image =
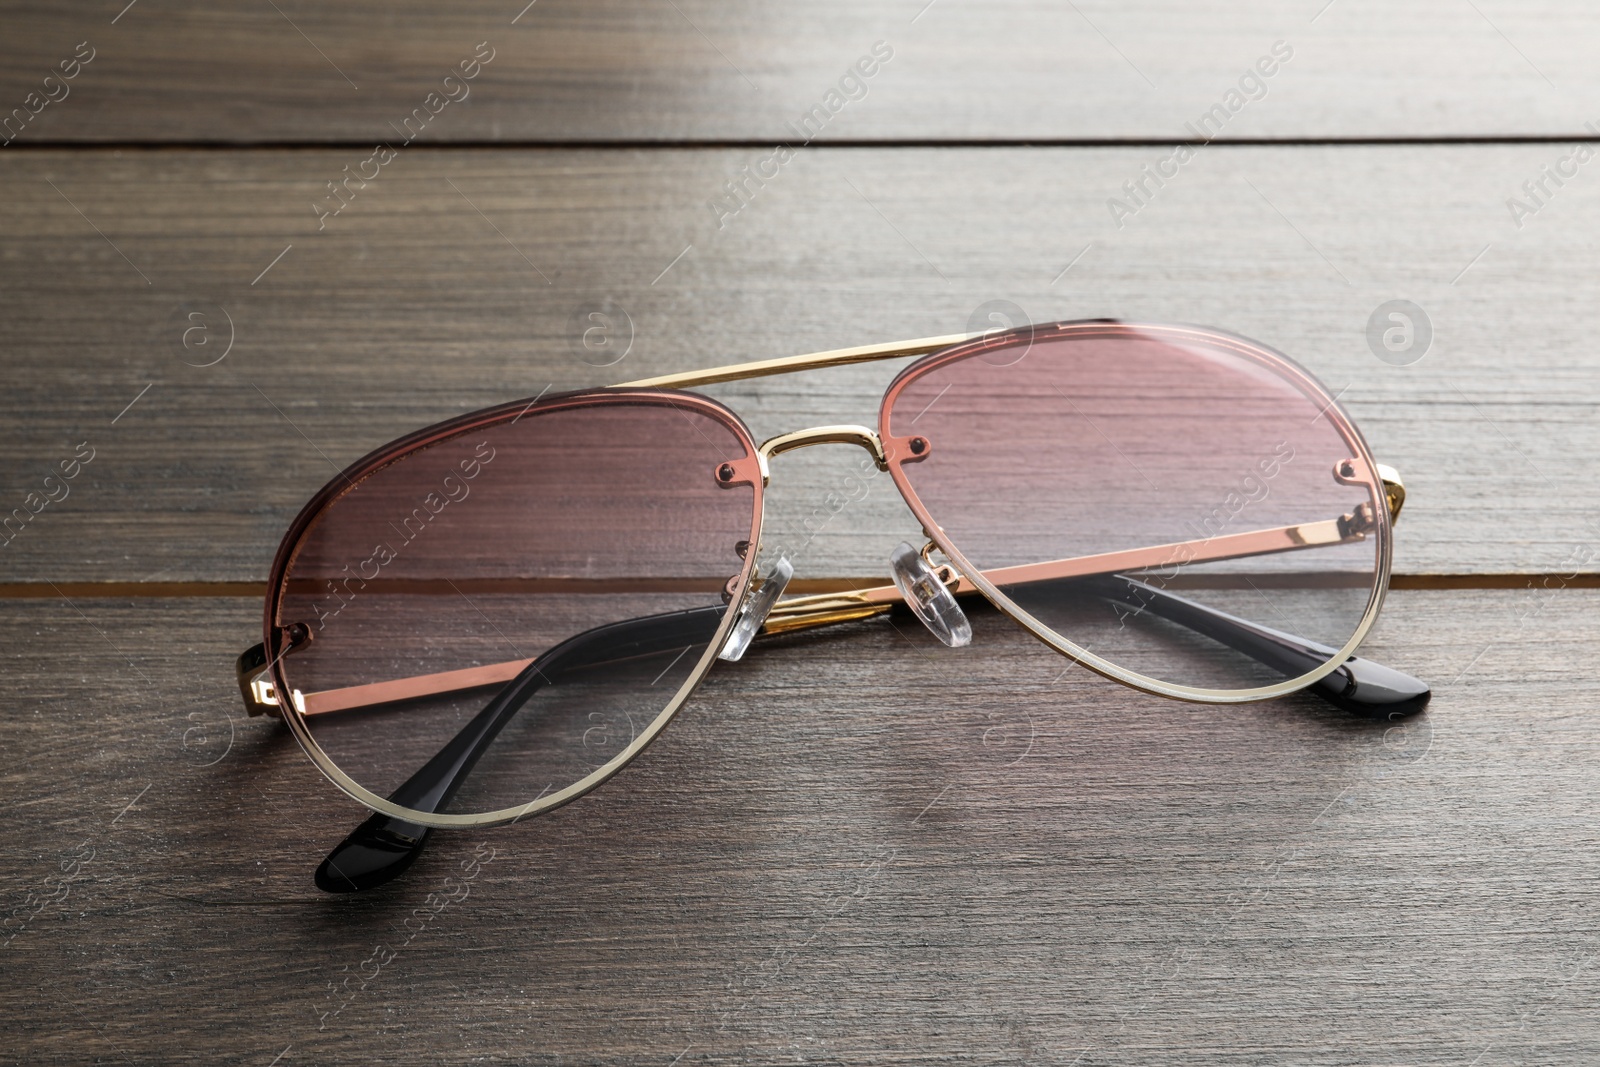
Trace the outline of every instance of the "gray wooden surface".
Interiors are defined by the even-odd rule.
[[[880,40],[895,56],[827,125],[825,139],[1176,139],[1281,40],[1291,56],[1224,125],[1225,138],[1583,136],[1600,83],[1589,50],[1598,15],[1584,0],[1426,0],[1400,5],[1378,0],[1204,0],[1194,3],[967,3],[937,0],[718,3],[713,0],[564,0],[316,5],[300,0],[223,4],[142,3],[10,5],[0,68],[0,101],[14,107],[84,40],[97,52],[60,105],[46,105],[19,141],[372,141],[403,121],[456,64],[486,41],[494,56],[463,102],[444,106],[421,137],[425,141],[777,140]]]
[[[1363,725],[1304,697],[1232,710],[1196,708],[1133,694],[1064,664],[991,614],[979,616],[974,646],[958,653],[882,621],[780,642],[714,674],[683,716],[635,766],[587,800],[532,823],[433,849],[400,884],[366,897],[327,899],[310,886],[308,872],[356,814],[323,783],[281,730],[236,711],[225,666],[256,612],[245,600],[13,601],[3,619],[4,784],[15,816],[3,851],[7,886],[19,896],[88,848],[66,896],[7,934],[5,1051],[21,1062],[271,1063],[349,1062],[704,1063],[746,1062],[1353,1063],[1585,1063],[1596,1057],[1594,887],[1597,740],[1587,688],[1596,593],[1567,591],[1530,614],[1519,592],[1395,592],[1369,651],[1438,683],[1431,714],[1403,729]],[[401,921],[455,877],[479,840],[497,850],[460,899],[412,934]]]
[[[1518,220],[1506,203],[1589,134],[1596,15],[1580,3],[1010,4],[777,4],[165,5],[0,5],[0,115],[87,39],[96,57],[0,154],[0,487],[8,513],[85,442],[94,459],[0,554],[0,801],[12,815],[0,859],[0,1063],[463,1063],[1590,1064],[1598,1058],[1594,707],[1600,376],[1589,323],[1600,200],[1588,163]],[[356,899],[319,895],[310,871],[363,813],[320,778],[280,727],[240,711],[231,659],[260,635],[259,585],[286,523],[335,468],[417,425],[513,397],[765,356],[960,330],[994,299],[1038,320],[1099,316],[1212,323],[1282,348],[1329,382],[1412,491],[1398,534],[1396,589],[1363,653],[1429,680],[1437,695],[1426,717],[1394,730],[1350,720],[1306,696],[1240,708],[1200,708],[1135,694],[1068,665],[988,612],[960,653],[883,619],[779,640],[714,673],[655,747],[592,797],[532,823],[439,842],[401,883]],[[856,451],[820,448],[778,459],[767,527],[802,549],[799,579],[875,575],[910,524],[885,477],[837,512],[827,502],[857,469]],[[820,422],[871,421],[890,366],[714,387],[762,436]],[[1207,147],[1118,225],[1107,204],[1280,38],[1295,52],[1221,136],[1300,143]],[[895,56],[798,156],[736,213],[707,206],[879,39]],[[482,40],[496,51],[470,90],[320,227],[315,203]],[[1394,298],[1422,306],[1434,335],[1422,359],[1394,366],[1368,347],[1368,317]],[[599,305],[632,321],[632,345],[616,364],[576,343],[574,314]],[[1019,142],[1146,141],[1117,147]]]
[[[98,450],[70,498],[47,510],[0,558],[6,579],[259,581],[288,520],[334,470],[412,427],[505,399],[753,358],[959,331],[988,300],[1009,300],[1035,321],[1099,316],[1215,324],[1265,341],[1301,360],[1341,395],[1382,459],[1402,470],[1412,491],[1396,566],[1404,574],[1597,572],[1595,465],[1600,384],[1578,282],[1599,269],[1600,186],[1573,181],[1518,230],[1501,200],[1558,149],[1555,145],[1209,148],[1119,230],[1104,202],[1158,153],[1150,149],[811,149],[720,228],[704,201],[756,154],[748,151],[442,151],[402,156],[320,231],[310,204],[350,152],[50,152],[7,157],[0,168],[6,241],[0,272],[12,302],[0,447],[14,462],[5,490],[18,499],[81,440]],[[879,365],[715,388],[761,436],[821,422],[871,422],[893,368]],[[1374,356],[1366,331],[1375,308],[1397,297],[1417,302],[1432,322],[1433,344],[1418,363],[1397,367]],[[774,521],[802,522],[856,457],[809,454],[783,459]],[[578,345],[577,311],[607,303],[628,315],[633,347],[612,367]],[[863,574],[861,553],[884,551],[857,538],[856,556],[824,540],[818,565]],[[845,539],[904,513],[888,490],[871,498],[872,522],[835,525]]]

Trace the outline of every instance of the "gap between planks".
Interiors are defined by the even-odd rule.
[[[265,582],[231,581],[203,582],[0,582],[0,599],[41,599],[61,596],[87,598],[263,598],[267,591]],[[1388,587],[1393,590],[1480,590],[1540,588],[1554,589],[1600,589],[1600,572],[1582,573],[1414,574],[1392,575]],[[890,580],[885,575],[823,579],[794,579],[787,588],[796,594],[841,592],[884,585]]]
[[[1179,144],[1224,148],[1279,147],[1450,146],[1600,143],[1600,136],[1576,131],[1565,134],[1529,134],[1404,136],[1250,137],[1220,138],[1203,141],[1153,137],[1027,138],[939,138],[813,139],[803,147],[830,149],[873,149],[1168,148]],[[781,138],[712,138],[666,139],[629,138],[625,139],[561,139],[477,140],[416,142],[406,146],[408,152],[575,150],[629,151],[644,150],[765,150],[785,141]],[[252,141],[195,140],[159,142],[133,141],[83,142],[60,140],[16,141],[9,145],[11,154],[34,152],[111,153],[132,152],[284,152],[367,151],[371,141],[338,140]]]

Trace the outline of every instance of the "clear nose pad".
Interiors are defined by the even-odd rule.
[[[910,608],[933,634],[947,647],[963,647],[970,644],[972,636],[970,623],[954,596],[940,579],[938,573],[909,542],[901,542],[891,554],[893,580]]]
[[[736,662],[741,659],[764,623],[770,611],[784,591],[793,575],[793,565],[781,555],[769,568],[759,574],[746,594],[737,619],[718,658],[725,661]]]

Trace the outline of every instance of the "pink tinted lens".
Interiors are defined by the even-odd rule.
[[[474,756],[445,801],[395,798],[402,806],[464,815],[499,811],[561,791],[599,770],[648,730],[702,671],[713,636],[725,616],[724,587],[742,588],[747,568],[737,548],[757,535],[753,447],[731,415],[699,399],[615,395],[555,402],[521,413],[515,407],[353,473],[347,488],[315,513],[283,561],[273,622],[310,635],[281,657],[281,675],[303,709],[302,721],[316,745],[356,783],[386,800],[407,784],[520,675],[527,694]],[[544,667],[530,675],[526,664],[540,656]]]
[[[1165,684],[1224,692],[1282,684],[1323,664],[1359,630],[1386,574],[1388,528],[1380,481],[1358,434],[1320,384],[1284,357],[1243,339],[1195,328],[1080,324],[1044,327],[932,357],[907,369],[886,397],[881,426],[897,456],[896,476],[914,509],[1040,629],[1070,641],[1108,665]],[[1269,648],[1284,635],[1297,639],[1304,652]]]

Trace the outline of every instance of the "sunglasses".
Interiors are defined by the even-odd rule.
[[[290,526],[271,565],[262,642],[239,657],[238,680],[250,713],[280,716],[322,774],[373,812],[317,869],[317,886],[332,893],[374,888],[407,869],[434,828],[494,826],[538,815],[579,798],[624,768],[662,731],[717,660],[739,660],[756,638],[898,612],[914,613],[945,646],[967,645],[973,633],[962,600],[978,594],[1047,645],[1101,675],[1146,692],[1207,704],[1259,701],[1306,689],[1359,716],[1390,720],[1421,711],[1431,695],[1425,683],[1352,654],[1376,620],[1390,576],[1393,523],[1405,498],[1399,475],[1374,461],[1361,434],[1321,383],[1285,356],[1248,339],[1207,328],[1088,320],[854,348],[671,375],[489,408],[417,431],[358,460],[313,497]],[[901,542],[888,557],[892,582],[784,597],[794,566],[762,552],[763,497],[776,456],[831,442],[860,446],[892,481],[922,529],[926,543]],[[799,430],[758,443],[731,409],[685,388],[913,355],[882,398],[877,429],[843,424]]]

